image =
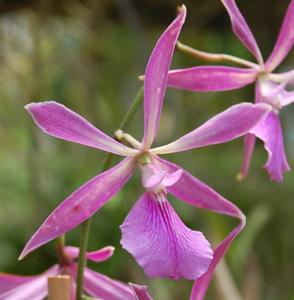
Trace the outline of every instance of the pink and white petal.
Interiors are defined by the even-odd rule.
[[[111,246],[107,246],[101,249],[96,251],[88,252],[86,254],[86,258],[94,262],[102,262],[107,260],[113,255],[115,248]]]
[[[150,153],[161,154],[179,152],[215,144],[218,144],[230,141],[244,135],[266,116],[272,108],[264,103],[255,104],[247,103],[243,103],[234,105],[223,112],[213,117],[201,126],[173,142],[167,145],[152,149]]]
[[[233,31],[235,34],[243,44],[254,56],[258,62],[258,63],[262,65],[263,63],[263,59],[260,50],[254,37],[246,21],[240,11],[235,2],[235,0],[221,0],[227,11],[230,17]]]
[[[129,284],[133,290],[136,296],[136,300],[153,300],[153,299],[148,292],[147,288],[146,286],[136,285],[138,284],[129,283]]]
[[[210,280],[219,261],[225,254],[234,238],[238,235],[245,225],[246,221],[245,217],[238,207],[224,198],[208,186],[184,170],[181,178],[176,184],[167,188],[167,190],[177,198],[193,206],[206,209],[218,213],[234,217],[240,220],[240,223],[233,230],[217,247],[214,251],[213,259],[206,273],[196,280],[190,300],[202,300],[208,287]],[[172,163],[159,158],[157,158],[158,163],[169,172],[172,172],[180,168],[178,165]]]
[[[206,272],[212,259],[212,251],[208,242],[201,232],[191,230],[185,226],[163,194],[159,199],[149,193],[144,193],[131,210],[121,226],[122,234],[121,243],[124,249],[131,253],[142,268],[149,277],[166,277],[174,279],[181,279],[183,278],[191,280],[196,279]]]
[[[173,70],[168,73],[168,80],[167,85],[170,87],[192,91],[208,92],[215,91],[223,91],[237,89],[245,86],[255,81],[257,74],[257,70],[232,67],[220,66],[200,66],[198,67],[187,68],[185,69]]]
[[[283,138],[283,134],[278,114],[274,111],[271,111],[265,119],[256,125],[250,132],[260,139],[264,142],[264,146],[268,154],[268,159],[264,167],[267,171],[272,181],[273,180],[279,182],[283,180],[283,173],[290,170],[285,153],[284,146]]]
[[[255,147],[255,143],[256,139],[255,135],[249,133],[245,135],[244,140],[244,151],[243,160],[240,173],[238,174],[237,178],[238,180],[242,180],[246,178],[248,174],[250,166],[252,155]]]
[[[294,91],[290,91],[290,92],[287,91],[283,91],[281,95],[281,106],[284,107],[289,105],[293,103],[294,101]]]
[[[275,46],[265,65],[266,69],[270,72],[278,66],[284,59],[292,48],[294,41],[294,0],[291,0],[284,18]]]
[[[12,274],[2,273],[0,273],[0,295],[5,292],[14,288],[27,282],[31,281],[37,277],[35,276],[20,276]]]
[[[129,179],[132,176],[135,162],[133,158],[126,158],[116,166],[106,171],[91,179],[72,194],[59,205],[49,216],[29,241],[20,256],[20,260],[29,253],[44,244],[74,228],[87,219],[99,209],[120,190]]]
[[[73,142],[116,154],[124,156],[133,156],[138,154],[138,151],[130,148],[116,141],[95,127],[82,117],[63,105],[54,101],[49,101],[47,102],[31,103],[25,106],[25,107],[32,117],[37,126],[44,132],[49,135],[65,140]]]
[[[84,275],[84,289],[90,296],[97,297],[102,300],[137,300],[131,289],[128,285],[108,277],[99,273],[93,271],[88,268],[85,268]]]
[[[183,171],[182,169],[178,169],[178,170],[172,173],[167,174],[164,179],[163,181],[163,185],[166,187],[173,185],[177,182],[178,182],[180,178],[182,175]]]
[[[95,251],[89,252],[86,253],[86,258],[94,262],[102,262],[108,259],[112,256],[115,249],[115,248],[111,246],[107,246],[105,247]],[[78,247],[68,246],[66,247],[65,248],[65,253],[70,259],[74,260],[78,258],[79,254],[79,249]]]
[[[46,298],[47,294],[47,280],[49,276],[54,276],[59,274],[59,265],[55,265],[47,271],[37,276],[31,276],[31,280],[7,291],[4,293],[0,294],[0,300],[41,300]]]
[[[150,147],[158,130],[163,102],[163,100],[165,93],[169,68],[177,39],[186,17],[186,8],[183,4],[177,17],[165,31],[157,42],[149,59],[145,73],[144,90],[144,130],[143,147],[146,151]]]
[[[149,177],[142,176],[142,184],[145,189],[150,189],[154,187],[160,185],[158,184],[162,183],[166,175],[166,173],[164,172],[160,172],[160,171],[153,174]]]

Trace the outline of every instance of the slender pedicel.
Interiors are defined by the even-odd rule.
[[[244,59],[233,56],[228,54],[210,53],[203,51],[198,50],[184,44],[179,41],[178,41],[176,45],[176,49],[184,53],[209,62],[220,62],[224,61],[234,63],[236,63],[243,66],[255,69],[259,69],[261,67],[257,64]]]

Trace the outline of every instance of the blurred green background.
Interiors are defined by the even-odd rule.
[[[112,135],[141,85],[136,76],[143,73],[149,55],[157,39],[174,17],[178,2],[164,0],[148,1],[115,0],[109,1],[79,0],[65,1],[0,1],[0,197],[1,201],[0,220],[0,271],[22,274],[34,274],[43,271],[57,261],[53,243],[44,246],[19,263],[17,258],[22,248],[47,215],[68,195],[98,172],[105,156],[103,152],[55,139],[44,134],[35,126],[23,107],[27,102],[43,100],[57,100],[84,116],[103,131]],[[294,241],[293,237],[294,219],[294,171],[287,173],[282,184],[270,182],[262,166],[267,158],[261,143],[258,143],[253,159],[249,177],[242,183],[235,180],[242,160],[242,139],[229,143],[169,156],[167,157],[190,171],[225,197],[238,205],[248,217],[248,225],[235,241],[214,278],[206,299],[257,300],[294,299]],[[123,281],[149,285],[150,293],[158,300],[176,300],[187,299],[193,283],[187,281],[149,280],[128,253],[121,248],[119,226],[142,191],[138,174],[123,190],[95,215],[91,235],[90,250],[109,245],[116,246],[114,258],[98,265],[90,264],[96,270]],[[172,140],[201,124],[215,114],[240,101],[253,101],[253,86],[236,91],[213,93],[193,93],[169,89],[166,95],[160,130],[155,144],[162,144]],[[188,9],[187,21],[180,37],[181,41],[201,50],[234,54],[240,57],[251,59],[250,55],[231,32],[229,19],[219,0],[190,0],[185,3]],[[289,0],[261,0],[251,1],[239,0],[238,4],[251,26],[266,58],[273,46]],[[191,208],[175,199],[170,199],[183,220],[191,228],[203,231],[215,246],[236,224],[235,220],[198,209]],[[286,108],[281,114],[286,150],[290,165],[294,166],[294,106]],[[173,67],[193,66],[204,63],[176,51],[173,61]],[[139,139],[142,135],[143,116],[141,107],[133,121],[129,132]],[[79,233],[78,228],[66,235],[68,244],[78,245]],[[294,57],[292,51],[278,71],[288,70],[293,67]]]

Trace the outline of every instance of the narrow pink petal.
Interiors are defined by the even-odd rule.
[[[294,0],[291,0],[290,4],[289,5],[285,16],[274,48],[265,65],[268,70],[271,71],[277,67],[284,59],[292,48],[294,41]]]
[[[55,265],[45,272],[37,276],[30,276],[31,280],[24,283],[23,284],[9,290],[4,293],[0,294],[0,300],[41,300],[46,298],[47,294],[47,280],[48,276],[54,276],[59,274],[59,266]]]
[[[208,242],[201,232],[193,231],[186,227],[176,213],[164,195],[159,198],[146,192],[137,202],[128,215],[121,226],[122,234],[121,243],[124,249],[131,253],[149,277],[166,277],[175,279],[179,279],[183,278],[192,280],[197,278],[206,272],[212,259],[212,251]]]
[[[86,257],[87,259],[92,261],[95,262],[102,262],[107,260],[113,255],[115,248],[111,246],[107,246],[99,250],[95,251],[87,252]]]
[[[159,154],[179,152],[215,144],[218,144],[230,141],[244,135],[245,134],[260,121],[262,120],[271,109],[269,105],[262,103],[258,104],[242,103],[233,106],[221,113],[215,116],[210,119],[200,127],[185,135],[174,142],[164,146],[156,148],[151,150],[152,153]]]
[[[244,153],[242,165],[240,173],[238,175],[238,179],[241,180],[242,180],[247,177],[248,172],[250,167],[251,160],[255,145],[255,141],[256,139],[255,135],[249,133],[245,135],[244,140]]]
[[[2,273],[0,273],[0,295],[5,292],[14,288],[27,282],[31,281],[37,277],[33,276],[20,276],[12,274]]]
[[[148,292],[146,286],[136,285],[138,284],[129,283],[129,284],[133,290],[137,298],[135,299],[140,300],[153,300],[153,299]]]
[[[208,288],[212,277],[217,266],[219,262],[225,254],[234,239],[240,232],[243,229],[245,225],[245,217],[244,219],[240,218],[240,222],[236,228],[218,245],[214,252],[214,258],[207,272],[195,282],[190,296],[190,300],[203,300],[205,296],[207,289]]]
[[[148,149],[151,145],[158,130],[165,91],[166,90],[167,78],[170,65],[176,42],[185,19],[186,15],[186,8],[183,4],[177,17],[166,30],[158,40],[149,59],[145,73],[144,90],[144,134],[143,145],[144,149]]]
[[[244,140],[244,150],[243,159],[242,163],[241,170],[237,177],[238,180],[242,180],[247,177],[249,171],[252,155],[255,147],[255,143],[256,139],[255,135],[249,133],[245,135]],[[257,80],[255,87],[255,103],[259,103],[263,101],[261,94],[260,82],[258,81]]]
[[[95,251],[89,252],[86,253],[86,258],[94,262],[102,262],[108,259],[112,256],[115,249],[115,248],[111,246],[107,246],[105,247]],[[71,246],[67,246],[66,248],[65,246],[65,254],[73,260],[78,258],[79,254],[79,248]]]
[[[168,78],[167,86],[192,91],[208,92],[213,91],[223,91],[237,89],[245,86],[255,81],[257,75],[257,71],[253,69],[248,69],[232,67],[220,66],[200,66],[196,67],[169,71]]]
[[[264,167],[267,171],[270,176],[271,180],[277,181],[279,182],[283,180],[283,173],[290,170],[285,153],[283,139],[283,134],[278,114],[274,110],[268,114],[269,115],[249,132],[260,138],[264,142],[264,146],[268,154],[268,159]]]
[[[128,285],[108,277],[99,273],[93,271],[86,267],[84,274],[84,288],[87,293],[91,296],[96,297],[102,300],[137,300],[131,289]]]
[[[125,146],[111,138],[96,128],[85,119],[76,113],[67,108],[63,105],[53,101],[46,102],[32,103],[25,106],[25,107],[31,115],[36,125],[46,133],[52,136],[65,140],[77,143],[105,151],[124,156],[133,156],[139,153],[138,151]]]
[[[99,209],[112,197],[118,192],[129,179],[133,173],[134,161],[132,158],[126,158],[118,165],[100,174],[89,181],[82,186],[61,203],[49,216],[26,245],[20,257],[20,260],[29,253],[44,244],[77,226],[91,216]]]
[[[194,286],[190,300],[200,300],[204,299],[205,294],[216,267],[221,258],[224,256],[234,238],[236,237],[245,225],[245,217],[237,206],[227,200],[217,193],[211,188],[190,174],[186,171],[183,171],[183,174],[179,181],[174,185],[168,188],[169,192],[179,199],[193,206],[206,209],[218,213],[234,217],[240,220],[239,224],[217,247],[214,252],[213,259],[206,273],[196,280],[196,284]],[[177,165],[158,158],[158,163],[169,172],[172,172],[180,168]]]
[[[233,31],[246,48],[252,53],[257,60],[259,64],[263,64],[263,59],[260,50],[254,37],[246,21],[240,11],[235,2],[235,0],[221,0],[227,11],[230,17]]]

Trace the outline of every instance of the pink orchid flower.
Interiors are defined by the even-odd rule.
[[[27,244],[22,253],[21,258],[45,243],[74,228],[92,215],[118,192],[133,174],[135,166],[139,167],[145,192],[132,209],[121,226],[122,234],[121,245],[133,255],[149,277],[185,278],[192,280],[202,276],[205,287],[208,282],[217,263],[225,252],[231,242],[245,224],[244,216],[237,207],[177,165],[158,157],[158,154],[173,153],[230,141],[245,134],[268,114],[270,107],[264,104],[241,103],[230,108],[214,117],[198,128],[169,144],[161,147],[150,148],[158,130],[170,63],[177,39],[186,16],[186,9],[183,5],[179,14],[158,40],[147,65],[144,87],[144,137],[141,143],[128,134],[121,132],[117,134],[124,138],[132,148],[119,143],[96,128],[79,115],[60,104],[55,102],[33,103],[25,106],[38,126],[47,134],[66,140],[127,157],[114,167],[98,175],[86,183],[61,203],[49,216]],[[191,205],[238,218],[240,223],[225,239],[215,251],[214,255],[209,243],[201,232],[191,230],[185,226],[167,199],[168,193]]]
[[[60,275],[69,275],[71,278],[71,299],[75,300],[75,293],[76,285],[75,281],[77,270],[77,260],[79,253],[79,249],[75,247],[65,247],[65,255],[67,259],[67,262],[63,264],[56,264],[43,273],[35,276],[19,276],[10,274],[0,273],[0,300],[41,300],[46,298],[48,293],[47,286],[48,277]],[[137,300],[131,287],[118,281],[86,268],[84,274],[84,289],[88,295],[104,300]],[[102,262],[108,259],[113,255],[114,248],[109,246],[96,251],[88,252],[86,256],[88,260],[96,262]]]
[[[257,64],[240,58],[224,54],[212,54],[200,51],[199,54],[208,59],[215,59],[223,57],[227,57],[229,61],[241,63],[248,68],[242,68],[223,66],[201,66],[170,71],[168,79],[168,86],[193,91],[222,91],[236,89],[243,87],[254,82],[256,83],[255,102],[259,103],[263,102],[268,104],[273,108],[266,118],[249,132],[245,137],[244,156],[243,163],[240,174],[240,179],[246,178],[249,168],[252,154],[254,149],[256,137],[260,138],[264,142],[264,146],[268,154],[268,159],[264,167],[273,181],[283,181],[283,173],[290,170],[285,153],[283,139],[283,135],[279,117],[279,112],[281,108],[294,102],[294,91],[286,91],[287,84],[293,84],[294,80],[294,70],[278,74],[273,72],[282,62],[292,47],[294,40],[294,0],[291,0],[282,25],[274,48],[271,54],[265,63],[262,56],[256,41],[245,20],[238,8],[234,0],[221,0],[228,12],[231,20],[233,31],[246,48],[253,54],[257,61]]]

